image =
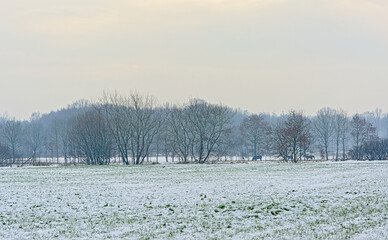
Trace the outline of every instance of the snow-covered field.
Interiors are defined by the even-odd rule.
[[[287,239],[388,239],[388,162],[347,162],[343,163],[302,163],[298,164],[270,163],[199,165],[113,166],[91,167],[84,166],[68,167],[44,167],[4,168],[0,169],[0,239],[51,239],[55,238],[88,239],[167,239],[250,239],[254,238]]]

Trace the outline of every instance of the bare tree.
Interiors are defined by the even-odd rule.
[[[222,160],[222,158],[223,156],[226,161],[227,157],[227,156],[231,156],[231,154],[233,154],[234,141],[233,130],[232,128],[228,128],[226,132],[225,130],[225,133],[221,135],[220,139],[217,142],[214,148],[214,151],[217,158],[217,160]]]
[[[383,113],[380,121],[381,125],[380,123],[380,129],[381,137],[384,138],[388,138],[388,113]]]
[[[230,130],[231,126],[232,113],[228,108],[221,105],[214,105],[198,99],[191,99],[188,106],[186,108],[188,112],[188,117],[190,125],[190,135],[193,140],[193,145],[191,149],[192,157],[199,163],[205,163],[209,158],[213,152],[215,146],[221,138],[223,134],[226,134]]]
[[[11,150],[12,157],[10,162],[7,164],[11,164],[15,163],[16,159],[16,152],[19,146],[20,146],[22,134],[23,134],[22,125],[20,121],[15,120],[15,118],[11,119],[7,119],[4,124],[2,128],[2,133],[6,144]]]
[[[131,103],[130,110],[129,120],[131,131],[131,142],[130,140],[132,158],[133,164],[142,164],[145,158],[149,155],[151,146],[154,138],[157,133],[159,125],[159,120],[155,110],[156,102],[155,98],[151,96],[143,96],[137,93],[132,93],[129,98]]]
[[[388,141],[387,139],[383,139],[375,138],[377,139],[372,139],[364,143],[361,148],[362,154],[368,160],[383,160],[387,159],[388,153]]]
[[[334,110],[330,108],[323,108],[318,111],[316,116],[313,121],[313,128],[318,141],[324,149],[325,155],[326,160],[328,160],[329,155],[328,151],[330,143],[331,143],[335,128],[335,110]]]
[[[41,117],[40,113],[33,113],[30,119],[30,124],[29,122],[28,129],[29,141],[31,145],[32,149],[32,158],[34,164],[38,155],[38,151],[42,144],[43,138],[42,134],[43,129],[41,123],[40,124],[39,120]]]
[[[356,160],[360,160],[363,158],[361,148],[362,145],[369,140],[377,138],[376,134],[376,130],[372,125],[371,123],[367,122],[365,118],[361,117],[359,114],[355,114],[357,115],[354,115],[350,123],[351,129],[351,135],[353,138],[353,142],[352,157],[356,159]]]
[[[300,112],[290,111],[286,117],[285,121],[281,123],[275,128],[274,135],[274,146],[279,155],[286,161],[289,159],[296,163],[299,161],[309,148],[312,141],[312,137],[310,131],[310,123],[308,119]]]
[[[380,136],[380,132],[381,126],[380,128],[382,117],[382,110],[378,108],[377,108],[373,111],[368,111],[362,114],[361,116],[364,117],[367,122],[371,123],[374,128],[375,126],[377,136]]]
[[[268,142],[268,138],[270,131],[270,126],[265,120],[263,115],[259,115],[253,114],[244,119],[240,126],[240,131],[243,138],[251,151],[251,155],[255,156],[261,153],[262,155],[265,144]]]
[[[169,111],[168,118],[168,123],[170,126],[170,134],[172,142],[175,146],[176,153],[183,162],[188,162],[190,153],[193,143],[193,138],[190,132],[191,128],[189,118],[189,110],[182,107],[173,106]]]
[[[284,123],[277,123],[277,124],[274,129],[272,137],[272,142],[274,150],[278,155],[280,157],[287,163],[290,157],[290,143],[288,140],[286,129],[283,124]]]
[[[335,160],[338,161],[339,159],[339,150],[341,143],[342,145],[342,155],[343,153],[342,159],[345,160],[346,158],[346,144],[348,136],[349,130],[349,122],[348,117],[346,112],[342,110],[338,110],[335,114],[334,123],[334,136],[335,140],[336,150]]]
[[[50,141],[52,144],[54,148],[55,155],[57,163],[59,163],[59,158],[61,155],[64,159],[64,163],[66,164],[68,163],[68,159],[70,143],[70,131],[68,126],[69,124],[69,120],[59,118],[55,118],[51,124],[51,130]]]
[[[130,155],[131,127],[130,122],[131,108],[131,100],[127,97],[123,97],[116,92],[111,94],[105,93],[101,101],[101,106],[104,112],[105,117],[108,122],[108,126],[115,143],[117,149],[124,164],[128,165],[131,163],[130,159]]]
[[[56,118],[52,121],[51,125],[51,129],[49,139],[53,148],[57,163],[59,163],[60,144],[60,120]]]
[[[134,92],[127,96],[122,96],[116,92],[112,94],[105,94],[101,100],[100,104],[108,121],[108,125],[118,151],[124,164],[142,164],[145,158],[149,156],[151,147],[155,136],[158,130],[159,130],[160,120],[157,115],[156,106],[156,100],[153,96],[144,95],[144,96]]]
[[[168,162],[170,153],[173,153],[174,149],[173,144],[174,146],[172,134],[172,127],[170,123],[171,121],[169,120],[170,112],[170,107],[167,103],[162,109],[159,109],[159,116],[158,118],[160,119],[159,123],[160,125],[159,130],[157,134],[158,135],[157,148],[159,150],[162,152],[165,158],[166,162]]]
[[[111,152],[113,147],[112,142],[111,136],[109,131],[107,122],[99,108],[93,108],[88,110],[84,113],[79,114],[72,122],[71,131],[71,135],[73,143],[77,146],[82,154],[86,159],[86,163],[89,165],[106,165],[110,163]]]
[[[6,166],[8,165],[7,161],[12,158],[12,154],[10,148],[5,145],[1,143],[0,144],[0,167],[2,166]]]
[[[62,120],[59,125],[59,137],[62,149],[62,154],[64,159],[64,163],[67,164],[68,162],[68,158],[70,146],[70,136],[69,125],[69,121],[67,120]]]

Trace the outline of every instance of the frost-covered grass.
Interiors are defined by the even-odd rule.
[[[55,238],[102,239],[155,239],[226,239],[230,238],[239,239],[265,238],[278,239],[388,239],[388,162],[352,162],[348,163],[252,164],[134,166],[72,167],[6,168],[0,169],[0,239],[51,239]]]

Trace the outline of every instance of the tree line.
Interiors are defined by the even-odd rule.
[[[307,116],[301,111],[292,110],[287,113],[279,115],[262,113],[254,114],[230,108],[221,104],[212,104],[200,99],[192,99],[182,104],[161,104],[152,96],[135,93],[124,95],[116,93],[105,93],[98,101],[92,102],[81,100],[63,109],[43,115],[34,112],[29,121],[22,121],[9,117],[1,117],[0,122],[0,166],[31,164],[40,164],[44,162],[67,164],[81,163],[91,165],[107,165],[114,162],[129,165],[137,165],[149,162],[167,161],[186,163],[205,163],[216,160],[251,159],[280,159],[284,161],[297,162],[304,159],[344,160],[348,159],[363,160],[385,160],[388,156],[388,115],[379,110],[350,116],[343,110],[323,108],[318,111],[315,116]]]

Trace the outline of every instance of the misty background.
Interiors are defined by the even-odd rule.
[[[44,166],[52,164],[77,164],[98,165],[121,164],[129,165],[152,164],[164,162],[185,163],[205,163],[221,161],[264,160],[292,162],[296,163],[303,160],[335,161],[354,160],[386,160],[388,156],[388,114],[377,108],[361,114],[350,114],[345,110],[325,107],[310,116],[301,111],[293,110],[279,114],[261,112],[257,114],[220,104],[213,104],[201,99],[192,98],[182,103],[168,103],[160,104],[157,98],[136,92],[125,95],[115,92],[105,92],[97,101],[79,100],[59,110],[53,111],[47,114],[33,113],[28,121],[22,121],[10,116],[0,117],[0,166],[21,166],[25,165]]]

